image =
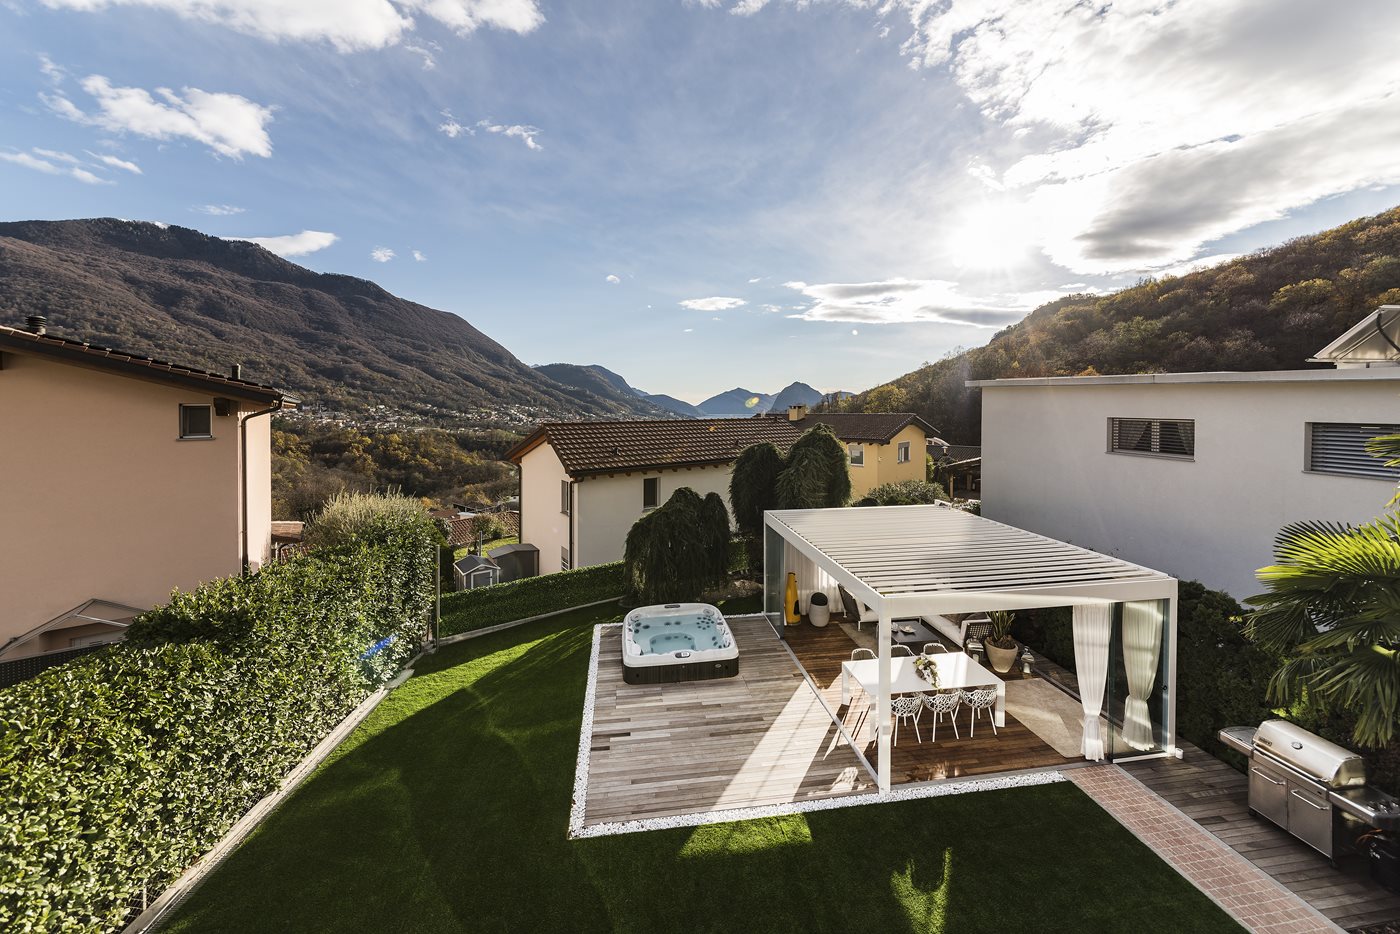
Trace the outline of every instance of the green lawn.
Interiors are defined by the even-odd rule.
[[[1069,783],[573,842],[565,839],[592,625],[617,616],[598,607],[451,646],[419,666],[417,675],[391,695],[319,771],[185,904],[168,929],[181,932],[528,932],[561,931],[929,932],[1107,931],[1239,932],[1236,924]]]

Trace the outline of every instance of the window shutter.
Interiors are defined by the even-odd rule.
[[[1194,421],[1186,419],[1109,418],[1110,448],[1111,452],[1150,454],[1173,457],[1189,458],[1194,457]]]
[[[1365,445],[1371,438],[1400,433],[1400,425],[1380,424],[1313,423],[1311,427],[1311,437],[1309,455],[1309,470],[1317,472],[1392,480],[1400,480],[1400,468],[1387,467],[1384,460],[1369,453]]]

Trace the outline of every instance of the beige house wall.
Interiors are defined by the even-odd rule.
[[[575,486],[576,543],[575,566],[580,567],[622,560],[626,537],[632,526],[643,514],[643,483],[645,478],[657,478],[659,482],[658,504],[664,504],[678,488],[689,487],[702,497],[714,491],[725,500],[726,509],[730,509],[728,493],[732,464],[659,471],[641,471],[610,476],[591,476],[579,481]]]
[[[214,395],[14,353],[4,353],[0,373],[0,593],[0,644],[94,597],[142,608],[164,603],[173,589],[190,590],[204,581],[241,572],[238,418],[214,416],[212,440],[179,440],[179,404],[212,404]],[[256,491],[249,504],[255,561],[268,552],[270,514],[270,457],[267,416],[250,423],[250,474]]]
[[[852,485],[852,501],[860,499],[877,486],[907,480],[922,480],[926,478],[926,456],[927,436],[923,430],[914,425],[907,425],[887,444],[864,443],[864,466],[850,465]],[[910,446],[910,460],[905,463],[898,463],[898,444],[906,441]]]
[[[521,460],[521,498],[520,541],[538,548],[539,574],[555,573],[561,569],[562,550],[570,546],[570,517],[561,513],[561,483],[569,479],[563,466],[551,445],[543,443],[526,453]]]
[[[1338,380],[1334,371],[1314,371],[1315,377],[1299,382],[1143,383],[1044,385],[983,388],[983,516],[1223,589],[1241,599],[1261,592],[1255,571],[1272,562],[1272,544],[1278,529],[1289,523],[1313,518],[1359,524],[1381,514],[1395,487],[1390,481],[1310,472],[1304,469],[1309,422],[1400,423],[1400,379]],[[1108,421],[1110,417],[1194,419],[1196,456],[1190,460],[1108,452]]]

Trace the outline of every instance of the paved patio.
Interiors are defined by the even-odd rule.
[[[1313,907],[1215,837],[1118,766],[1106,765],[1068,771],[1065,775],[1210,898],[1217,902],[1248,930],[1260,934],[1333,934],[1342,930]]]

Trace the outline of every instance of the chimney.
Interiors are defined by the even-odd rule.
[[[26,317],[25,325],[25,329],[34,334],[42,336],[46,333],[46,318],[41,315],[30,315]]]
[[[241,379],[241,364],[233,364],[230,369],[230,378],[237,380]]]
[[[797,422],[806,418],[808,413],[808,406],[804,404],[793,404],[788,407],[788,419],[792,422]]]

